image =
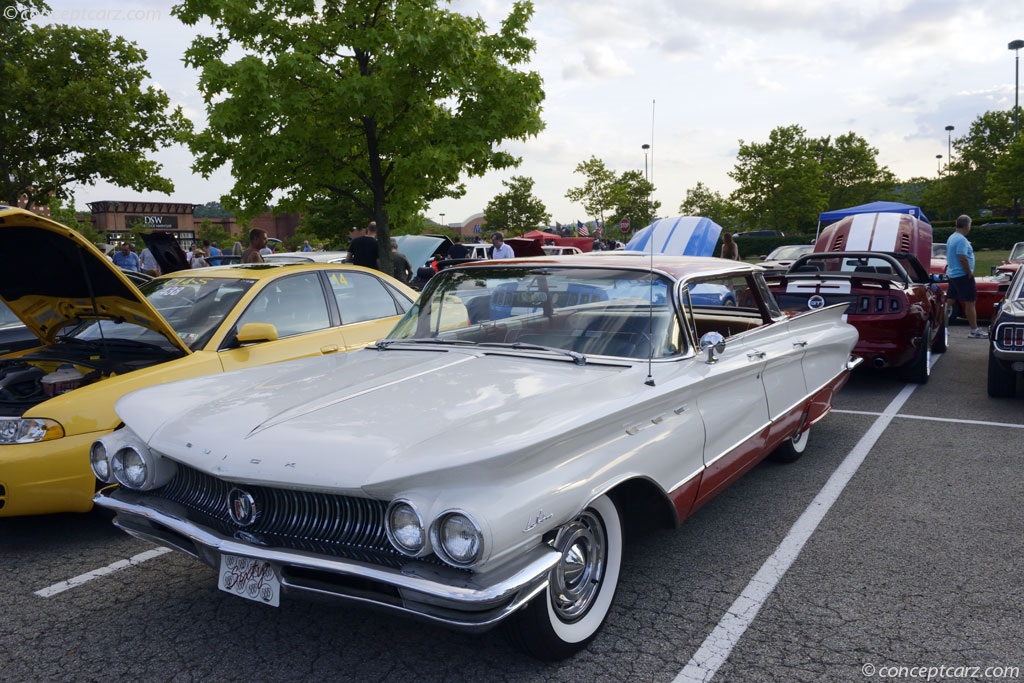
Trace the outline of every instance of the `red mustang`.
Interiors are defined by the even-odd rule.
[[[795,261],[788,272],[768,279],[769,286],[782,308],[791,313],[839,303],[847,303],[845,319],[858,330],[860,338],[852,353],[868,360],[875,368],[896,367],[907,381],[922,383],[928,381],[931,352],[944,352],[948,346],[944,295],[928,272],[931,256],[932,227],[908,214],[876,213],[849,216],[823,229],[816,243],[814,252]]]
[[[1024,241],[1014,245],[1008,257],[1001,265],[994,267],[991,276],[981,276],[976,278],[977,301],[976,306],[978,319],[991,319],[996,313],[996,305],[1003,300],[1013,274],[1019,269],[1024,261]],[[940,276],[939,286],[943,293],[947,291],[948,284],[945,278],[947,262],[946,257],[946,245],[942,243],[933,243],[932,248],[931,274]],[[964,317],[958,302],[953,301],[951,308],[951,320]]]

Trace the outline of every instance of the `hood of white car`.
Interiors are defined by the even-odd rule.
[[[304,360],[148,388],[119,399],[116,410],[128,426],[159,452],[213,475],[241,482],[353,491],[378,484],[520,453],[561,438],[581,425],[613,415],[642,388],[647,369],[624,364],[577,364],[557,356],[534,358],[473,350],[366,350],[333,357]]]

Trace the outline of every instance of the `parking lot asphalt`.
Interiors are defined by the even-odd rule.
[[[0,631],[0,681],[309,681],[776,681],[1017,680],[1024,678],[1024,565],[1024,476],[1024,397],[995,401],[986,394],[986,342],[967,339],[964,325],[951,328],[951,350],[937,358],[929,384],[909,388],[892,374],[860,369],[838,396],[833,413],[815,427],[805,456],[792,465],[763,462],[675,531],[651,531],[628,541],[622,582],[607,625],[589,648],[570,660],[552,665],[530,660],[510,647],[498,631],[473,637],[357,609],[287,602],[276,610],[218,592],[214,571],[176,552],[147,557],[153,546],[117,531],[101,513],[0,520],[0,590],[5,626]],[[861,444],[871,443],[797,550],[771,586],[755,581],[806,520]],[[758,596],[757,608],[743,614],[746,594]]]

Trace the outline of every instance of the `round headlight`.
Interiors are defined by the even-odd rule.
[[[146,482],[148,471],[148,465],[140,452],[133,447],[127,447],[117,450],[112,459],[112,468],[114,476],[119,483],[129,488],[141,489]]]
[[[434,526],[435,538],[435,548],[446,562],[459,566],[467,566],[473,564],[480,558],[483,547],[483,540],[480,528],[466,515],[460,512],[448,512],[439,517]]]
[[[421,518],[411,504],[405,501],[394,501],[388,509],[386,530],[390,541],[400,552],[414,556],[420,553],[425,545],[425,531]]]
[[[107,457],[106,449],[102,442],[97,441],[92,444],[90,451],[90,462],[93,472],[97,479],[104,483],[112,483],[110,463]]]

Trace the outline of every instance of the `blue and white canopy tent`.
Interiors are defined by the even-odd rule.
[[[819,224],[830,224],[850,215],[870,213],[902,213],[911,215],[930,224],[930,222],[919,207],[895,202],[878,201],[852,207],[824,212],[819,215]]]
[[[625,250],[666,255],[712,256],[723,228],[708,218],[688,216],[677,216],[659,219],[636,233],[626,246]]]

